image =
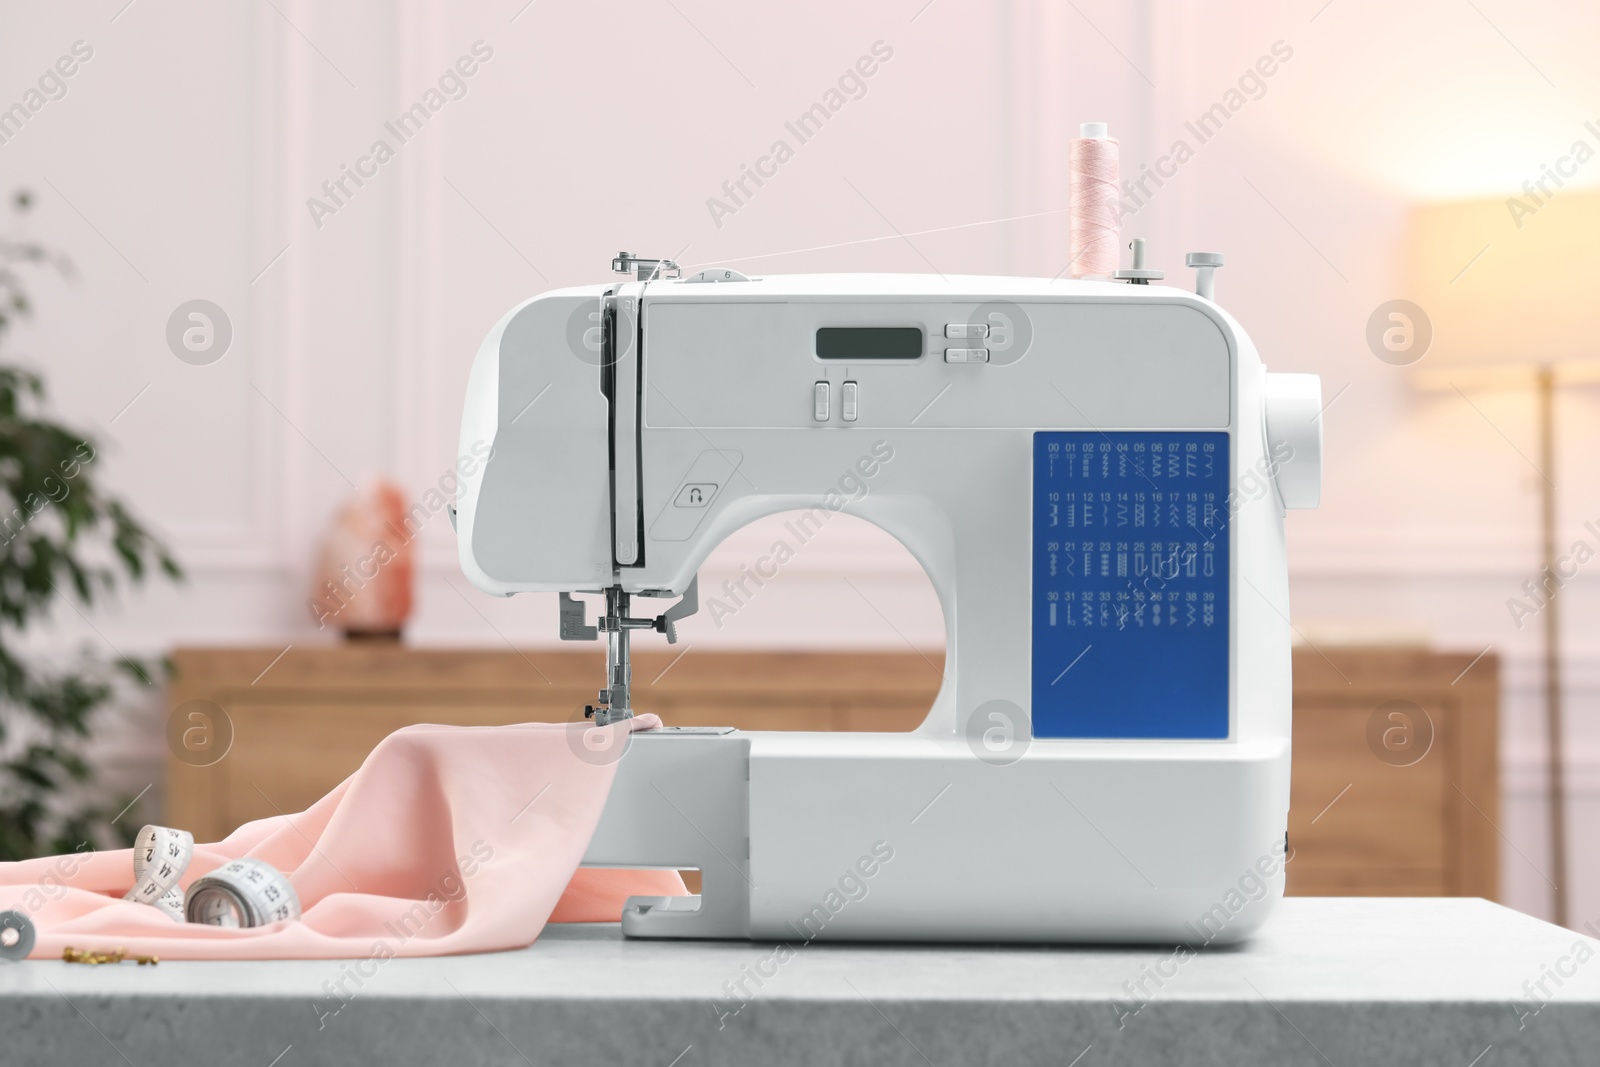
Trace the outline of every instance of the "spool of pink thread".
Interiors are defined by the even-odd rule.
[[[1072,277],[1111,276],[1118,266],[1119,256],[1118,195],[1119,169],[1119,143],[1109,136],[1106,122],[1081,123],[1080,137],[1071,141],[1069,154],[1070,194],[1070,273]]]

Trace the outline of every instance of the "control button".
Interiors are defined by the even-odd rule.
[[[819,381],[814,384],[814,417],[816,422],[827,422],[830,416],[829,401],[829,383],[825,381]]]
[[[945,337],[954,339],[981,338],[987,337],[989,333],[989,325],[981,323],[953,323],[945,325]]]
[[[846,381],[842,383],[841,404],[841,413],[843,421],[850,422],[856,421],[858,416],[858,395],[859,389],[857,381]]]
[[[982,348],[969,349],[963,348],[947,348],[945,352],[945,362],[950,363],[987,363],[989,359],[989,350]]]
[[[702,508],[707,506],[715,495],[718,488],[716,483],[687,483],[680,490],[674,501],[674,506],[682,508]]]

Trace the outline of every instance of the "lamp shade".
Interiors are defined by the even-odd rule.
[[[1552,195],[1520,193],[1510,197],[1422,205],[1414,211],[1407,240],[1404,267],[1406,297],[1421,307],[1432,324],[1432,342],[1426,358],[1432,367],[1589,364],[1600,356],[1600,299],[1595,280],[1600,277],[1600,190],[1557,188],[1547,179]]]

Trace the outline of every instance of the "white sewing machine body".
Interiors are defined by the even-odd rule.
[[[778,512],[842,507],[895,535],[926,568],[943,606],[947,639],[944,683],[923,725],[907,735],[663,730],[633,734],[585,862],[591,866],[700,868],[702,896],[631,901],[622,925],[630,936],[798,939],[1221,942],[1248,935],[1282,893],[1290,760],[1290,648],[1284,506],[1315,506],[1320,455],[1316,378],[1267,374],[1244,330],[1210,300],[1164,286],[996,277],[817,275],[727,281],[630,281],[547,293],[512,310],[487,337],[470,376],[460,454],[492,456],[460,486],[457,529],[464,573],[487,593],[596,591],[615,585],[632,595],[683,595],[711,549],[748,522]]]

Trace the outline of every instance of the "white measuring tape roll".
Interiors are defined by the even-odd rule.
[[[134,887],[124,895],[124,899],[153,906],[176,921],[183,921],[183,896],[175,887],[193,856],[193,836],[188,832],[155,825],[146,825],[139,831],[133,852]]]
[[[300,918],[301,910],[297,895],[287,878],[275,868],[259,860],[247,858],[232,861],[194,882],[188,890],[185,911],[188,922],[227,927],[256,927],[279,921]]]
[[[153,906],[175,921],[230,927],[253,927],[288,919],[297,919],[302,915],[298,897],[285,875],[264,861],[246,858],[233,861],[192,882],[186,895],[176,887],[193,858],[194,842],[189,832],[149,824],[139,831],[133,854],[135,885],[123,898]]]

